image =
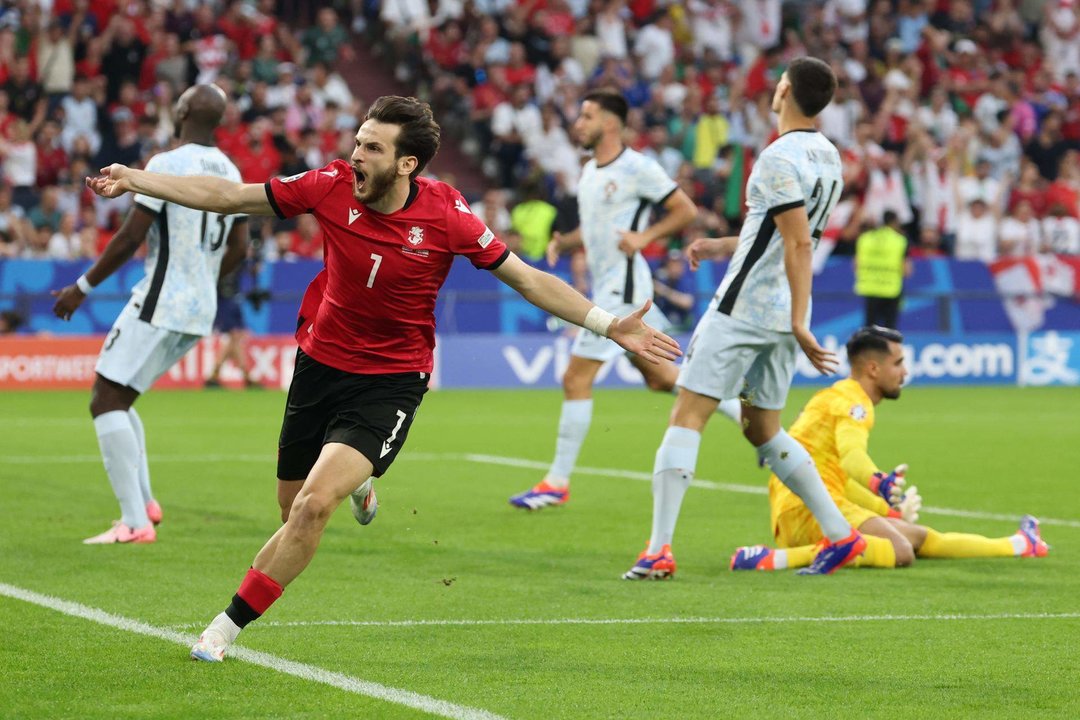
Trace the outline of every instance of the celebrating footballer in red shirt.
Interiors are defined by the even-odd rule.
[[[438,150],[440,131],[428,105],[413,98],[386,96],[373,102],[359,131],[350,161],[338,160],[320,169],[261,184],[235,183],[213,177],[161,175],[113,164],[86,183],[100,195],[111,198],[133,191],[208,212],[291,216],[312,212],[325,235],[325,269],[312,281],[301,304],[297,335],[300,346],[279,441],[278,497],[284,523],[257,555],[229,607],[212,621],[191,651],[194,659],[219,662],[242,628],[265,612],[312,559],[329,516],[347,496],[361,525],[371,521],[377,508],[371,479],[384,473],[400,450],[426,388],[432,366],[435,300],[455,255],[466,255],[475,267],[489,270],[538,308],[611,339],[650,362],[670,361],[680,354],[676,342],[641,321],[650,304],[620,319],[597,307],[561,280],[521,262],[470,210],[460,194],[447,184],[418,177]]]

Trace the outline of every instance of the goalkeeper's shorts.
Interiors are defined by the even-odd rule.
[[[802,502],[777,514],[773,520],[773,534],[778,548],[800,547],[818,543],[823,537],[819,524],[807,507]],[[858,529],[865,521],[881,516],[852,502],[845,497],[838,497],[831,495],[843,515],[853,528]]]

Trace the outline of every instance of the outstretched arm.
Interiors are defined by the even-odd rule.
[[[208,176],[174,176],[134,169],[118,164],[113,164],[101,169],[101,176],[86,179],[86,185],[98,195],[109,198],[117,197],[127,192],[139,193],[195,209],[222,214],[275,215],[262,184],[232,182],[223,178]]]
[[[98,258],[80,279],[81,283],[73,284],[50,293],[57,298],[52,312],[60,319],[69,320],[87,296],[84,287],[87,291],[105,280],[132,257],[145,238],[157,215],[136,203],[116,233]]]
[[[553,315],[613,340],[625,349],[655,364],[678,357],[681,353],[675,340],[645,324],[641,319],[652,304],[649,300],[639,310],[625,317],[617,318],[603,311],[559,278],[531,267],[512,253],[493,273],[502,281],[522,295],[527,301]]]

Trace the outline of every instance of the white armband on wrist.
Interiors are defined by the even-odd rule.
[[[607,337],[609,329],[617,317],[611,313],[604,310],[598,306],[594,306],[589,311],[584,319],[583,326],[588,330],[600,336]]]
[[[94,287],[88,280],[85,273],[77,278],[75,284],[84,295],[89,295],[92,291]]]

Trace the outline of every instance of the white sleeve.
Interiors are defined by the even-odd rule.
[[[160,213],[166,201],[143,194],[136,194],[133,199],[134,203],[156,214]],[[163,154],[159,153],[150,158],[145,167],[145,171],[168,174],[168,164],[167,160]]]
[[[654,159],[642,155],[642,167],[637,176],[637,195],[642,198],[654,204],[662,204],[678,187],[677,183],[670,177],[659,163]]]
[[[805,205],[805,199],[797,168],[790,160],[774,153],[764,153],[758,161],[759,183],[767,210],[777,213]]]

